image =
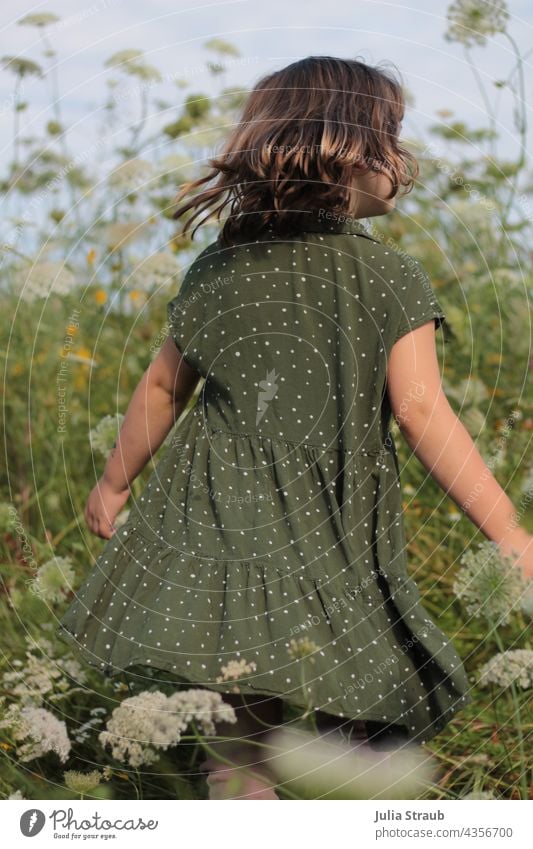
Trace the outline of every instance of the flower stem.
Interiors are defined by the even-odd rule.
[[[515,723],[518,739],[518,748],[520,756],[520,763],[522,768],[520,774],[521,798],[525,800],[529,799],[528,783],[526,769],[526,760],[522,727],[522,719],[520,709],[520,700],[516,689],[515,682],[511,681],[510,685],[511,697],[514,710],[513,717],[516,717]],[[494,638],[500,652],[505,653],[505,647],[497,630],[495,625],[491,621],[491,627],[494,634]]]

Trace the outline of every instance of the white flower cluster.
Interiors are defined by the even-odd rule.
[[[88,793],[99,785],[103,776],[99,770],[93,770],[87,773],[82,773],[75,770],[69,770],[64,773],[65,786],[75,793],[84,794]]]
[[[496,624],[503,624],[509,621],[512,612],[516,610],[526,596],[529,583],[525,578],[520,568],[515,565],[512,559],[501,555],[496,544],[488,539],[478,544],[477,551],[467,550],[460,559],[462,567],[453,585],[454,592],[464,601],[467,613],[475,617],[483,617],[489,621],[495,620]]]
[[[133,158],[123,162],[115,169],[111,173],[108,178],[108,182],[111,188],[122,193],[129,193],[137,190],[143,187],[154,175],[154,169],[151,163],[147,160],[139,158]]]
[[[134,767],[152,763],[159,757],[159,751],[178,744],[184,731],[192,720],[196,721],[203,734],[216,734],[215,722],[226,722],[235,723],[237,719],[233,707],[223,701],[220,693],[201,689],[190,689],[167,696],[160,691],[147,691],[126,699],[114,710],[105,730],[99,734],[99,741],[104,746],[111,745],[113,757]]]
[[[56,556],[40,566],[37,571],[33,580],[30,584],[30,589],[45,602],[55,603],[62,602],[70,591],[75,581],[75,575],[73,563],[69,558]]]
[[[20,788],[12,793],[8,796],[8,800],[21,800],[25,799]]]
[[[89,434],[90,443],[93,451],[99,451],[103,456],[107,458],[115,443],[124,418],[124,414],[117,414],[113,415],[107,415],[102,418],[96,427],[91,430]]]
[[[45,638],[40,638],[26,653],[26,662],[16,659],[11,662],[11,670],[3,672],[0,678],[2,689],[7,690],[18,699],[21,705],[40,706],[44,698],[48,701],[57,701],[77,690],[73,683],[82,684],[86,681],[86,674],[76,659],[67,656],[63,657],[55,657],[54,644]],[[27,642],[31,644],[32,640],[28,637]]]
[[[76,279],[74,274],[61,261],[44,261],[34,263],[28,268],[20,268],[14,273],[15,285],[21,292],[21,297],[26,301],[30,302],[38,298],[45,298],[52,293],[63,295],[69,294],[75,285]]]
[[[149,219],[145,220],[116,221],[105,225],[103,229],[103,237],[107,245],[111,250],[115,250],[133,242],[144,238],[148,235],[151,224]]]
[[[492,210],[483,202],[460,197],[456,197],[447,206],[447,211],[450,216],[449,222],[451,227],[460,234],[464,233],[467,235],[474,233],[478,236],[484,232],[491,232],[492,224]]]
[[[455,41],[468,45],[476,43],[483,46],[486,42],[486,37],[501,32],[505,32],[509,14],[505,0],[456,0],[449,7],[447,15],[449,25],[444,37],[449,41]]]
[[[533,687],[533,651],[520,649],[505,651],[495,655],[480,669],[478,684],[483,687],[493,683],[503,688],[508,688],[513,682],[525,690]]]
[[[19,744],[16,750],[19,761],[26,762],[45,755],[51,751],[55,752],[63,763],[67,760],[71,747],[65,723],[57,718],[49,711],[43,708],[11,704],[4,714],[4,718],[0,722],[0,728],[9,728],[13,739]]]
[[[181,265],[171,253],[161,252],[147,257],[141,261],[132,273],[129,282],[136,288],[145,291],[149,291],[175,282],[175,278],[181,273]]]
[[[221,666],[221,670],[222,674],[215,679],[217,683],[233,680],[240,678],[244,675],[249,675],[256,670],[256,663],[253,661],[247,662],[245,658],[241,658],[237,660],[231,660],[225,665]]]

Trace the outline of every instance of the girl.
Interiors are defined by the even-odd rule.
[[[463,665],[450,641],[427,614],[407,570],[398,459],[389,424],[393,415],[404,439],[437,482],[503,554],[511,554],[527,576],[533,576],[533,537],[515,525],[513,506],[492,475],[442,392],[434,329],[453,337],[422,264],[369,232],[358,219],[390,214],[401,186],[409,192],[419,171],[415,158],[398,143],[405,102],[401,85],[389,73],[359,61],[313,55],[261,79],[248,97],[241,120],[205,177],[183,187],[175,219],[194,209],[183,232],[206,210],[208,220],[230,207],[217,239],[198,255],[168,308],[170,335],[135,390],[115,447],[85,509],[89,529],[109,541],[59,627],[105,675],[166,675],[176,684],[217,690],[236,707],[238,721],[208,759],[210,798],[277,799],[267,759],[252,755],[271,727],[308,710],[322,732],[341,728],[358,744],[381,748],[432,739],[471,698]],[[128,498],[131,484],[180,418],[171,443],[119,531],[112,524]],[[238,789],[230,789],[227,761],[248,768]],[[200,379],[204,381],[190,413],[181,417]]]

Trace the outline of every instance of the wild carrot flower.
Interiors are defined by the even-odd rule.
[[[62,762],[67,760],[71,747],[65,723],[46,709],[11,704],[0,721],[0,728],[9,728],[14,740],[18,743],[17,750],[17,755],[20,761],[25,762],[29,761],[53,751],[57,754]]]
[[[528,585],[525,590],[520,600],[520,605],[522,610],[529,618],[533,619],[533,580],[529,580]]]
[[[533,687],[533,651],[520,649],[504,651],[495,655],[480,668],[478,684],[483,687],[493,683],[503,688],[510,687],[513,682],[525,690]]]
[[[57,701],[76,691],[78,684],[83,684],[86,679],[86,673],[76,659],[68,655],[56,656],[55,645],[43,637],[31,644],[33,638],[28,637],[27,642],[32,646],[26,653],[26,660],[15,659],[11,661],[11,669],[4,671],[0,677],[1,689],[8,690],[22,705],[41,706],[45,697],[48,702]]]
[[[202,733],[207,734],[215,734],[215,722],[236,722],[236,717],[233,707],[223,701],[221,695],[214,691],[198,689],[185,690],[168,696],[159,691],[148,691],[124,700],[114,711],[106,726],[106,730],[99,733],[99,741],[104,746],[109,745],[116,760],[125,761],[134,767],[155,762],[159,756],[160,750],[164,750],[179,743],[184,732],[193,719],[197,722]]]
[[[297,640],[293,638],[290,641],[289,647],[287,651],[290,657],[294,659],[299,659],[309,657],[310,662],[314,663],[315,659],[312,655],[319,650],[319,646],[308,637],[304,637]]]
[[[154,169],[151,163],[147,160],[139,158],[133,158],[123,162],[112,171],[108,178],[110,187],[122,193],[128,193],[144,187],[154,174]]]
[[[449,23],[448,29],[445,34],[445,39],[449,41],[456,41],[465,45],[478,44],[483,46],[486,42],[486,37],[505,32],[507,22],[509,18],[509,14],[505,0],[456,0],[449,7],[447,15]]]
[[[130,221],[124,221],[112,222],[106,225],[104,229],[103,234],[107,246],[112,250],[116,250],[126,245],[145,237],[150,227],[150,220],[132,220]]]
[[[53,13],[45,12],[39,12],[37,13],[30,13],[21,18],[16,22],[20,25],[26,25],[39,27],[43,27],[55,23],[61,19]]]
[[[499,625],[509,621],[512,612],[516,610],[527,587],[527,583],[520,568],[516,566],[510,557],[502,557],[495,542],[486,540],[478,544],[477,551],[467,550],[460,560],[462,566],[453,585],[454,592],[464,601],[466,610],[473,617],[485,617],[488,621],[496,620]]]
[[[222,675],[216,678],[216,682],[219,683],[231,680],[236,680],[244,675],[248,675],[256,670],[256,663],[253,661],[247,662],[244,657],[238,660],[230,660],[227,665],[221,666]]]
[[[52,292],[61,295],[66,295],[71,291],[76,282],[75,275],[60,261],[47,261],[36,262],[15,272],[15,280],[21,291],[21,296],[24,300],[31,301],[37,298],[45,298]]]
[[[83,773],[73,770],[64,772],[64,776],[65,785],[71,790],[76,793],[83,795],[89,792],[98,786],[103,776],[99,770],[93,770],[87,773]]]
[[[121,426],[124,419],[124,414],[117,414],[113,415],[107,415],[102,418],[95,428],[91,429],[89,436],[90,441],[93,451],[99,451],[103,456],[107,458],[115,443]]]
[[[135,287],[144,291],[150,291],[174,282],[181,272],[181,265],[171,253],[161,252],[147,257],[140,262],[131,275],[130,281]]]
[[[230,660],[227,665],[220,666],[222,674],[216,678],[216,683],[222,683],[228,681],[234,681],[245,675],[249,675],[256,670],[256,663],[253,661],[248,662],[243,658],[236,660]],[[240,687],[236,684],[231,688],[231,692],[236,693],[240,692]]]
[[[66,557],[56,557],[41,565],[38,569],[33,580],[30,584],[30,589],[45,602],[55,603],[63,601],[70,591],[75,579],[75,574],[72,561]]]

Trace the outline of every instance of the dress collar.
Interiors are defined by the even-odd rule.
[[[300,210],[290,212],[291,224],[294,222],[294,228],[299,232],[345,233],[363,236],[375,242],[379,243],[380,240],[371,235],[367,229],[360,220],[353,217],[348,214],[337,214],[327,210]]]

